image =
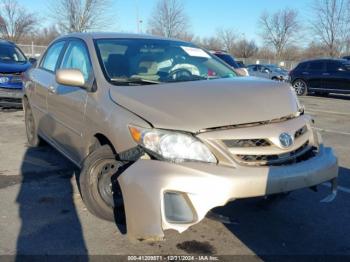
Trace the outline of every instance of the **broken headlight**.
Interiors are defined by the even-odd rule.
[[[149,129],[132,126],[129,126],[130,133],[135,142],[136,142],[147,150],[156,155],[160,156],[165,159],[176,162],[191,161],[198,161],[212,163],[217,163],[217,160],[205,144],[190,134],[183,133],[179,132],[168,131],[157,129]]]

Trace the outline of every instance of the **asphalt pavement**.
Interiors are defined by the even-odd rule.
[[[330,191],[329,185],[321,185],[316,192],[306,189],[295,191],[288,195],[275,198],[257,198],[234,201],[223,207],[217,208],[205,219],[182,234],[172,231],[166,232],[166,240],[161,242],[145,242],[131,243],[125,235],[121,234],[116,225],[96,218],[87,211],[81,199],[76,185],[75,174],[78,170],[50,146],[33,149],[27,147],[25,135],[25,130],[22,111],[0,111],[0,255],[78,255],[136,255],[166,255],[170,254],[177,255],[199,254],[210,255],[256,255],[258,259],[264,259],[270,255],[350,255],[350,100],[350,96],[333,95],[329,97],[320,97],[312,96],[301,98],[307,112],[313,116],[327,146],[332,146],[339,157],[340,172],[339,177],[339,191],[336,200],[331,203],[319,203]]]

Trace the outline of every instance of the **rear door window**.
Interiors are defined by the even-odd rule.
[[[51,45],[47,51],[43,60],[40,67],[46,70],[53,72],[55,72],[55,71],[57,64],[59,58],[65,44],[65,41],[55,42],[52,46]]]
[[[306,70],[308,66],[308,63],[300,63],[297,67],[296,69],[299,70]]]
[[[308,67],[309,71],[313,71],[318,72],[324,71],[325,67],[325,62],[321,61],[312,61],[314,62],[310,62],[309,69]]]
[[[333,61],[329,61],[327,64],[327,71],[330,72],[339,72],[350,71],[350,64],[346,62]]]

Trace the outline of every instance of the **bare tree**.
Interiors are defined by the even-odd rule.
[[[272,45],[275,49],[277,57],[280,57],[284,50],[287,45],[292,43],[295,38],[299,32],[300,28],[298,21],[298,12],[295,10],[287,8],[279,11],[273,14],[271,14],[264,12],[261,16],[259,20],[259,24],[261,28],[261,36],[264,41],[266,45]]]
[[[211,50],[221,50],[222,48],[222,42],[216,37],[201,38],[197,37],[198,38],[195,38],[193,42],[199,46],[206,49]]]
[[[326,52],[326,48],[323,46],[318,42],[313,41],[308,44],[308,46],[303,50],[302,51],[302,56],[304,59],[311,58],[320,57],[325,56]]]
[[[349,4],[349,1],[341,0],[315,0],[315,1],[312,7],[314,12],[314,17],[311,23],[312,30],[314,34],[318,38],[320,42],[326,49],[327,55],[334,57],[339,55],[348,37],[349,23],[349,11],[347,8],[346,4]]]
[[[258,52],[256,56],[258,57],[256,58],[264,59],[268,59],[270,60],[275,58],[275,54],[274,53],[271,49],[271,48],[267,46],[263,46],[261,47],[260,47]]]
[[[54,26],[49,26],[51,27],[47,27],[40,30],[35,34],[33,35],[32,40],[33,41],[38,45],[47,45],[53,40],[60,35],[56,27]]]
[[[109,11],[111,1],[107,0],[56,0],[51,11],[53,17],[56,21],[60,28],[61,32],[83,32],[100,29],[106,26],[110,25],[113,20]]]
[[[300,46],[292,45],[288,45],[284,50],[281,56],[281,60],[282,59],[286,61],[290,61],[303,59],[302,55],[301,54],[302,48],[298,47]]]
[[[255,42],[254,40],[249,41],[245,39],[240,39],[235,45],[233,54],[237,57],[242,58],[248,58],[254,56],[258,53],[258,47]]]
[[[235,42],[237,38],[237,36],[235,32],[235,30],[230,28],[231,29],[222,29],[218,30],[217,35],[217,37],[222,44],[222,48],[220,49],[224,49],[228,52],[232,54],[234,53],[235,47]]]
[[[185,12],[184,6],[180,0],[159,0],[149,21],[149,29],[150,33],[171,38],[182,38],[182,36],[188,34],[187,28],[189,27],[188,18]]]
[[[21,6],[20,6],[16,0],[2,0],[0,3],[0,36],[11,41],[18,42],[21,38],[27,34],[31,33],[37,23],[37,21],[34,14],[28,12]]]

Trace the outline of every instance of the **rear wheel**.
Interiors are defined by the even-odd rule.
[[[28,144],[32,147],[36,147],[41,145],[42,144],[42,140],[41,139],[38,135],[32,110],[27,98],[23,98],[23,107],[25,115],[25,121],[26,133]]]
[[[308,94],[308,89],[307,85],[305,81],[301,79],[298,79],[293,82],[293,88],[294,88],[297,95],[299,96],[303,96]]]
[[[98,217],[106,220],[113,221],[120,215],[124,216],[123,200],[121,190],[117,178],[119,174],[125,165],[125,163],[117,160],[110,146],[104,144],[103,146],[97,147],[86,159],[79,177],[79,181],[82,198],[87,208],[90,212]],[[115,213],[119,211],[119,215]]]

